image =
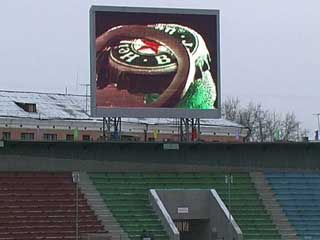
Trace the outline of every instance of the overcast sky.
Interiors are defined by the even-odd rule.
[[[214,9],[221,9],[221,60],[222,98],[231,97],[239,97],[244,104],[250,101],[260,102],[266,108],[280,112],[289,112],[294,111],[304,126],[312,132],[317,128],[317,122],[314,113],[320,112],[319,96],[320,84],[320,0],[261,0],[257,1],[251,0],[160,0],[148,1],[147,5],[145,0],[112,0],[91,1],[87,0],[1,0],[0,17],[0,89],[11,90],[22,90],[52,92],[65,92],[66,87],[70,93],[85,93],[85,89],[80,84],[89,82],[89,20],[88,13],[91,5],[109,5],[149,7],[166,7]]]

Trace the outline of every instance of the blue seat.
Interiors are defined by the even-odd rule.
[[[266,178],[275,194],[276,197],[288,219],[295,229],[301,239],[320,240],[320,173],[311,172],[271,172],[269,171],[265,173]]]

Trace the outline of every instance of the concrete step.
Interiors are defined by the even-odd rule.
[[[129,240],[128,236],[121,227],[112,214],[105,203],[100,194],[96,189],[89,177],[86,173],[82,172],[80,175],[80,182],[79,186],[82,192],[85,196],[89,205],[94,211],[97,217],[101,222],[104,226],[105,230],[107,230],[111,235],[113,240]]]
[[[108,226],[109,231],[113,230],[111,231],[123,232],[120,226],[119,228],[119,225],[112,225],[110,222]]]
[[[96,211],[100,216],[113,216],[111,212],[109,211],[111,210],[105,209],[100,209]]]
[[[93,203],[94,204],[105,204],[105,202],[100,198],[102,197],[98,195],[96,196],[88,196],[87,200]]]
[[[276,226],[280,234],[282,239],[291,240],[298,240],[297,234],[289,222],[280,205],[277,200],[275,195],[271,187],[264,176],[263,172],[251,172],[250,175],[255,185],[256,189],[259,194],[261,199],[267,210],[270,215],[273,222]]]
[[[110,224],[108,225],[112,225],[115,224],[116,220],[113,216],[102,216],[98,218],[100,219],[99,220],[103,221],[104,222]]]
[[[296,234],[292,235],[285,235],[285,233],[282,237],[283,240],[295,240],[299,239]]]
[[[89,195],[93,195],[97,192],[96,191],[95,189],[91,189],[81,188],[81,185],[79,185],[82,190],[84,191]]]
[[[94,189],[94,186],[91,186],[87,184],[83,183],[79,183],[79,185],[81,185],[83,189],[91,190]]]
[[[279,226],[281,230],[282,229],[285,231],[292,230],[292,228],[291,224],[287,222],[288,221],[284,219],[282,220],[278,220],[280,221],[275,220],[275,223],[276,221],[278,228]]]

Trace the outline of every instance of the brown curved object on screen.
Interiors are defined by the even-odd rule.
[[[150,104],[145,105],[145,107],[173,107],[179,102],[184,91],[185,86],[188,80],[188,78],[192,77],[190,73],[192,70],[192,66],[189,53],[182,43],[167,34],[153,29],[146,26],[136,25],[126,25],[113,28],[99,36],[96,40],[96,55],[98,56],[100,52],[110,47],[118,41],[127,38],[142,38],[154,41],[162,44],[167,47],[173,52],[176,57],[178,66],[177,71],[172,81],[166,90],[162,93],[157,101]],[[96,66],[99,68],[102,66]]]

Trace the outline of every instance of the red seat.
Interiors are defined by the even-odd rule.
[[[71,173],[50,173],[46,172],[20,173],[9,173],[0,173],[0,240],[7,240],[52,239],[75,239],[76,195],[76,186],[72,181],[72,177]],[[78,198],[79,233],[84,233],[105,232],[103,227],[89,207],[83,194],[79,191]]]

